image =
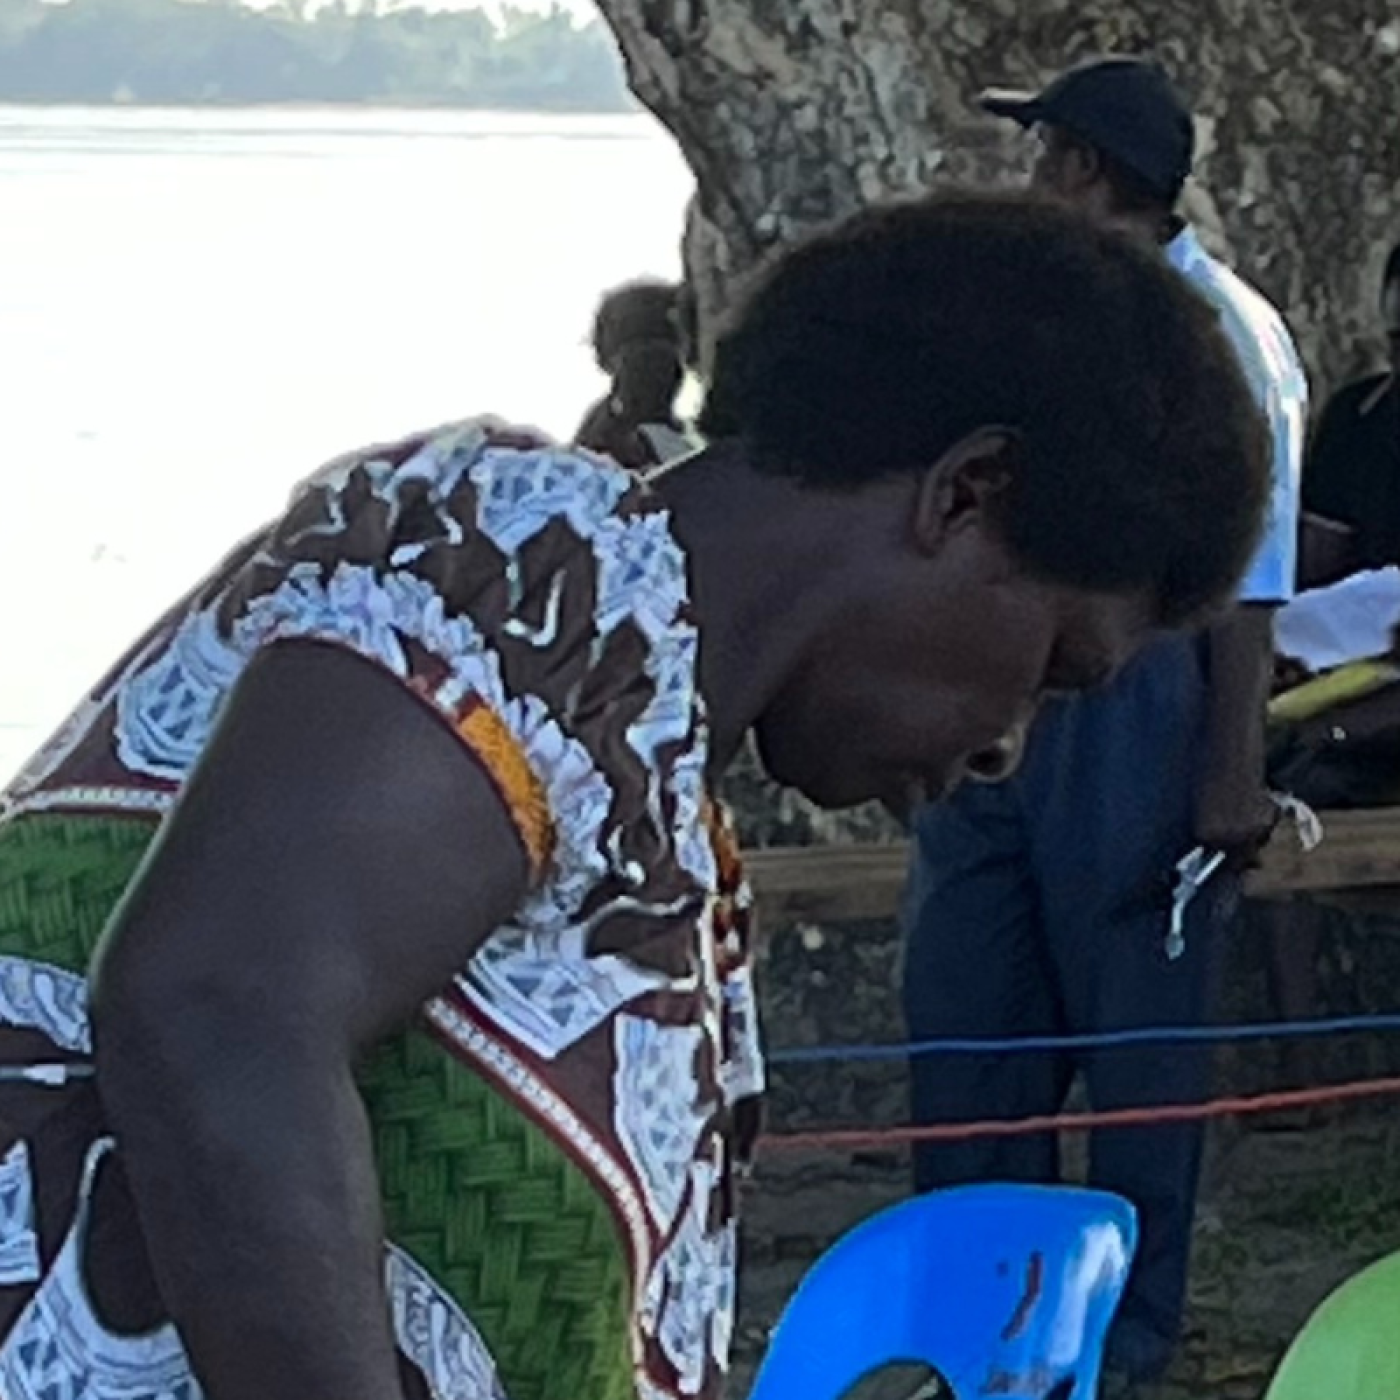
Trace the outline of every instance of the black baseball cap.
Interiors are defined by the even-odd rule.
[[[1062,128],[1099,149],[1139,176],[1154,192],[1174,201],[1191,171],[1195,145],[1193,116],[1164,69],[1155,61],[1130,57],[1112,57],[1089,62],[1063,73],[1038,94],[992,89],[979,95],[980,106],[994,115],[1011,119],[1026,128],[1042,123]]]

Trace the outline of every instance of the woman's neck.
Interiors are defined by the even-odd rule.
[[[839,598],[840,560],[843,550],[838,523],[842,504],[856,504],[858,495],[835,502],[828,494],[807,489],[791,479],[755,472],[732,446],[716,445],[652,476],[651,484],[669,508],[676,537],[687,554],[692,600],[700,629],[699,678],[711,724],[711,777],[717,777],[734,757],[746,733],[773,700],[817,640]]]

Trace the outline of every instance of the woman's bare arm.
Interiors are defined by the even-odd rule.
[[[391,1400],[400,1394],[382,1278],[380,1201],[368,1125],[351,1073],[358,1054],[411,1018],[518,903],[527,886],[527,864],[506,810],[490,780],[446,725],[367,661],[326,645],[295,642],[274,647],[252,662],[183,798],[107,935],[95,961],[93,1016],[100,1091],[119,1143],[161,1291],[210,1400]]]

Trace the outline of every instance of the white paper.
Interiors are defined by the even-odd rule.
[[[1327,671],[1348,663],[1384,655],[1392,650],[1392,632],[1400,622],[1400,568],[1392,567],[1358,573],[1325,588],[1304,591],[1275,614],[1275,646],[1277,653],[1301,662],[1314,672]]]

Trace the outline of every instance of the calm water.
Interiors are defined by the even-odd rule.
[[[5,451],[0,533],[0,776],[9,772],[159,608],[197,578],[225,547],[276,510],[292,483],[339,450],[475,411],[495,411],[566,435],[599,385],[582,339],[600,289],[641,272],[674,276],[689,176],[669,141],[646,117],[562,118],[351,110],[279,112],[0,110],[0,393]]]

